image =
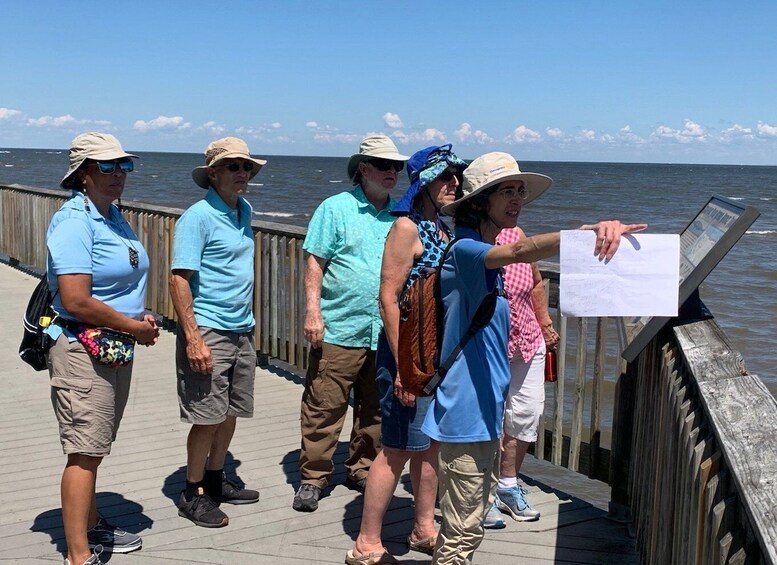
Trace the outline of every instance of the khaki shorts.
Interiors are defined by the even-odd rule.
[[[224,422],[227,416],[252,417],[254,406],[254,384],[256,365],[256,355],[253,332],[239,333],[203,327],[199,327],[205,343],[210,348],[213,361],[213,369],[211,374],[205,375],[191,370],[186,353],[186,341],[183,332],[179,330],[176,342],[176,368],[181,422],[200,425],[212,425]]]
[[[132,363],[121,367],[112,367],[100,364],[90,356],[78,341],[70,342],[63,333],[49,351],[49,366],[52,403],[59,426],[60,439],[65,454],[81,454],[100,458],[111,453],[111,443],[115,440],[129,395],[132,369]]]

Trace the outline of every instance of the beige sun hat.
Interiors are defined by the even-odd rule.
[[[399,154],[396,146],[392,140],[386,135],[379,134],[369,136],[363,139],[359,148],[359,153],[352,155],[349,160],[347,166],[348,178],[352,181],[354,181],[358,168],[358,164],[365,159],[376,158],[406,162],[410,157]]]
[[[67,181],[88,158],[97,161],[110,161],[125,158],[137,158],[139,156],[125,152],[117,138],[111,134],[96,132],[88,132],[77,135],[72,141],[69,151],[69,168],[59,185],[64,188],[68,188]]]
[[[451,216],[461,202],[472,197],[490,187],[502,182],[514,180],[522,180],[527,191],[527,196],[522,203],[525,205],[537,198],[551,186],[552,178],[541,174],[521,171],[517,162],[511,155],[501,152],[492,152],[483,155],[473,160],[463,173],[463,181],[461,186],[462,196],[452,203],[442,207],[441,212]]]
[[[253,178],[268,161],[251,157],[249,149],[246,143],[241,139],[233,137],[227,137],[212,142],[207,147],[205,151],[205,165],[197,167],[192,171],[192,177],[196,184],[204,189],[208,189],[210,185],[207,170],[225,159],[234,158],[249,160],[257,165],[250,173],[249,178]]]

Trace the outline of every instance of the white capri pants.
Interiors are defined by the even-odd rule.
[[[531,442],[536,442],[538,435],[539,422],[544,410],[545,395],[544,374],[546,348],[544,341],[529,362],[524,362],[518,350],[511,361],[511,379],[505,404],[504,425],[504,432],[520,441]]]

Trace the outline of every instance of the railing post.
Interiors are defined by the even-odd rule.
[[[632,458],[632,441],[633,433],[636,385],[636,364],[638,360],[628,364],[625,372],[620,375],[616,384],[613,412],[613,424],[610,469],[610,480],[611,490],[610,513],[616,520],[630,521],[629,496],[629,477]]]

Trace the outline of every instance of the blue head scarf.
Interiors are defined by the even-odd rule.
[[[467,168],[467,163],[453,153],[451,143],[441,146],[431,146],[414,153],[407,162],[407,170],[411,184],[398,204],[393,208],[391,213],[397,216],[409,214],[413,209],[413,201],[418,194],[450,166],[457,168],[460,172]]]

